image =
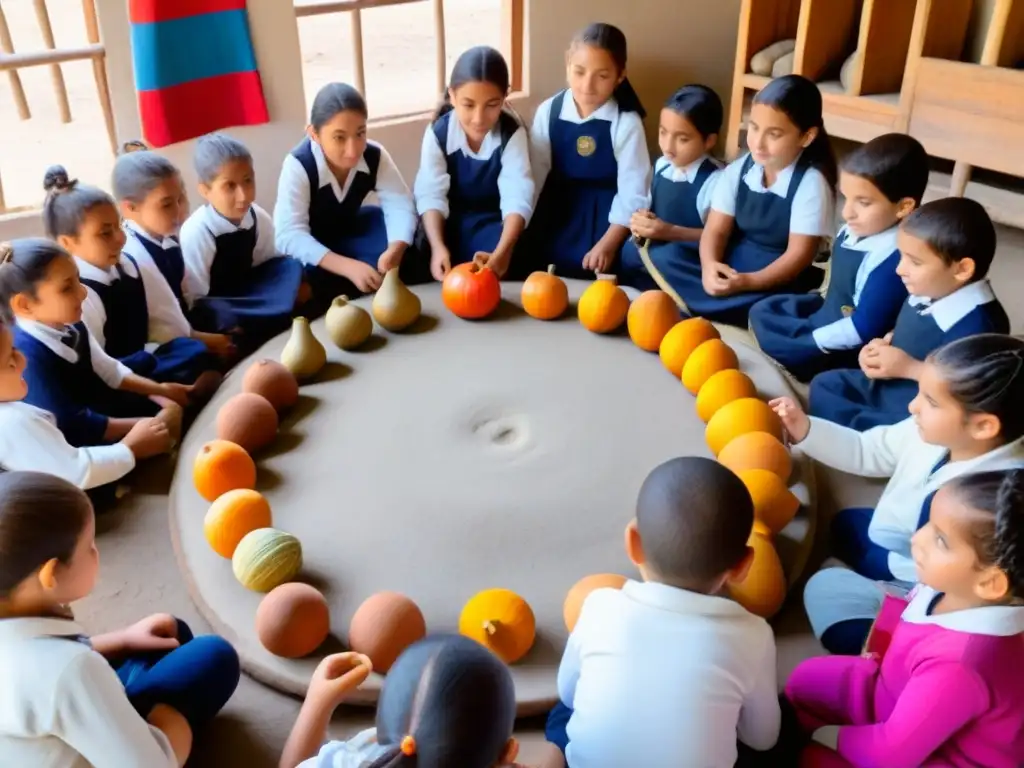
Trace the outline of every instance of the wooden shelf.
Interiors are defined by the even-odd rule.
[[[854,69],[850,90],[854,96],[898,93],[902,86],[917,7],[917,0],[864,0],[856,49],[860,53]]]
[[[968,181],[961,195],[975,200],[983,205],[994,222],[1008,226],[1024,229],[1024,192],[999,185]],[[930,176],[925,196],[925,202],[950,196],[954,182],[953,175],[933,172]]]
[[[1024,59],[1024,0],[997,0],[993,9],[988,32],[981,58],[981,65],[1004,67],[1017,67]]]
[[[854,51],[858,35],[861,6],[860,0],[804,0],[801,4],[795,51],[794,72],[816,81],[833,76],[838,77],[839,69],[847,57]]]

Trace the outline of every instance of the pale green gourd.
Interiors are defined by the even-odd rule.
[[[296,317],[293,321],[291,334],[281,354],[281,363],[287,368],[300,380],[308,380],[317,374],[325,365],[327,358],[326,350],[312,332],[307,319],[303,317]]]
[[[343,350],[353,350],[364,344],[373,332],[373,322],[368,312],[360,307],[352,304],[346,296],[339,296],[333,300],[332,304],[325,316],[325,324],[328,335],[334,344]]]
[[[250,532],[243,537],[236,547],[232,557],[232,568],[237,581],[248,589],[259,592],[267,592],[278,586],[295,578],[302,568],[302,550],[300,542],[294,535],[272,528],[260,528]]]

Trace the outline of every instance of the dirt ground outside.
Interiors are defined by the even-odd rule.
[[[32,116],[23,122],[19,117],[8,75],[0,73],[0,172],[7,209],[38,205],[42,198],[42,178],[47,165],[62,163],[73,176],[107,188],[113,161],[89,61],[61,64],[73,121],[63,125],[49,67],[35,67],[19,72]],[[436,45],[431,2],[369,9],[362,13],[367,99],[372,118],[428,110],[438,100],[435,84]],[[337,80],[350,82],[355,78],[351,52],[351,20],[347,12],[299,19],[299,28],[304,67],[304,89],[309,103],[321,85]],[[461,51],[474,45],[486,44],[498,47],[501,35],[501,0],[445,0],[447,63],[449,69]],[[17,52],[28,52],[44,48],[32,0],[0,0]],[[80,0],[46,0],[57,48],[87,44]]]

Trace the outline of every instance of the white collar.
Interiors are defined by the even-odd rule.
[[[120,276],[116,267],[111,267],[106,270],[101,269],[74,255],[80,278],[92,280],[108,285],[118,280]],[[131,277],[138,277],[138,273],[133,264],[122,254],[119,260],[119,266]]]
[[[69,349],[60,341],[70,326],[65,326],[61,329],[56,329],[37,321],[21,318],[16,318],[16,325],[29,335],[41,342],[52,349],[59,350],[63,347]]]
[[[211,233],[214,237],[238,231],[251,229],[255,223],[255,214],[252,205],[248,210],[239,224],[237,225],[219,213],[209,204],[205,204],[201,209],[204,222]]]
[[[485,136],[478,151],[474,153],[469,145],[467,136],[453,109],[449,114],[445,154],[450,155],[460,150],[470,157],[483,160],[490,158],[501,145],[501,124],[500,120]]]
[[[155,238],[146,232],[134,222],[130,220],[125,220],[125,227],[140,237],[145,239],[157,245],[163,249],[167,250],[172,248],[179,247],[179,243],[174,236],[166,236],[160,239]]]
[[[698,159],[683,167],[678,167],[673,164],[664,156],[658,160],[661,165],[659,171],[662,176],[667,179],[674,182],[684,182],[693,183],[696,179],[699,171],[704,162],[708,158],[708,154],[703,154]]]
[[[31,419],[43,419],[55,425],[56,423],[56,417],[50,412],[32,405],[23,401],[9,401],[0,403],[0,410],[15,411],[20,417]]]
[[[896,248],[897,237],[899,226],[895,225],[881,232],[866,236],[856,236],[845,223],[838,234],[846,234],[843,247],[868,253],[885,252],[887,256],[892,253]]]
[[[902,614],[902,619],[910,623],[921,625],[931,624],[942,628],[971,634],[995,637],[1007,637],[1024,633],[1024,606],[1017,605],[981,607],[937,615],[930,614],[929,609],[940,593],[923,584],[918,587],[912,600]]]
[[[320,188],[330,185],[335,187],[337,192],[341,192],[341,184],[331,169],[320,145],[315,141],[310,139],[311,150],[317,166],[319,184]],[[357,164],[347,175],[345,185],[346,190],[351,183],[351,180],[356,172],[362,172],[369,175],[370,170],[363,153]]]
[[[22,617],[16,618],[0,619],[0,644],[16,642],[44,637],[61,636],[72,637],[85,635],[84,629],[72,619],[66,619],[55,617]]]
[[[764,167],[755,160],[743,178],[750,189],[759,193],[770,192],[781,198],[787,198],[790,184],[800,156],[795,159],[790,165],[779,171],[773,184],[768,187],[764,187]]]
[[[622,588],[623,593],[636,602],[674,613],[686,615],[701,615],[709,617],[732,617],[750,615],[742,606],[728,598],[698,593],[656,582],[641,582],[630,580]]]
[[[571,92],[568,88],[564,93],[559,119],[579,124],[593,120],[603,120],[609,122],[614,122],[620,114],[617,103],[612,97],[586,118],[581,117]]]
[[[965,474],[969,471],[993,471],[1020,468],[1024,463],[1024,438],[1017,439],[975,458],[955,462],[947,461],[930,475],[926,484],[927,489],[934,490],[955,477]]]
[[[932,301],[927,297],[911,296],[910,303],[915,306],[927,304],[927,308],[923,310],[922,314],[931,316],[942,331],[947,331],[977,307],[995,300],[995,295],[988,280],[984,279],[964,286],[942,298]]]

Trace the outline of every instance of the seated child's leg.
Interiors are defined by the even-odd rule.
[[[765,751],[755,750],[741,742],[737,741],[738,760],[735,764],[736,768],[757,768],[762,765],[766,768],[777,768],[794,765],[809,739],[797,718],[796,710],[784,694],[779,694],[779,701],[782,718],[779,737],[775,746]]]
[[[237,653],[232,646],[220,637],[211,635],[194,638],[188,625],[179,619],[178,624],[179,647],[169,652],[141,654],[129,658],[118,665],[117,672],[133,705],[144,717],[155,704],[163,703],[180,712],[194,729],[211,720],[227,702],[237,687],[240,677],[240,663]]]
[[[620,253],[620,266],[619,270],[620,282],[624,285],[632,287],[642,291],[659,289],[658,285],[648,272],[641,258],[638,247],[632,237],[626,240]]]
[[[814,574],[807,583],[804,590],[804,605],[814,634],[830,652],[855,655],[860,653],[870,631],[871,626],[884,600],[885,585],[844,568],[827,568]]]
[[[219,366],[216,357],[210,353],[203,342],[197,339],[183,337],[174,339],[156,349],[154,357],[155,365],[148,377],[155,381],[186,384],[193,384],[205,372],[214,370]]]
[[[853,768],[852,764],[833,750],[820,744],[811,743],[804,751],[800,758],[799,768]]]
[[[860,725],[873,723],[873,696],[878,664],[872,660],[845,656],[825,656],[807,659],[795,668],[785,686],[785,698],[790,702],[801,731],[809,736],[822,727],[832,725]]]
[[[137,418],[154,416],[160,411],[161,407],[146,396],[105,387],[102,391],[98,392],[94,401],[90,403],[90,408],[94,411],[112,418]]]
[[[886,581],[895,579],[888,566],[889,551],[870,540],[868,530],[874,510],[870,508],[849,508],[840,511],[833,519],[830,528],[831,552],[840,560],[856,572],[873,580]]]
[[[567,725],[574,711],[559,701],[550,712],[546,723],[545,734],[547,741],[557,746],[561,751],[564,754],[568,744]]]
[[[916,383],[903,380],[870,380],[860,369],[828,371],[815,376],[810,385],[808,413],[862,432],[875,426],[894,424],[908,417],[907,407],[916,390]],[[905,399],[904,391],[910,393]]]

